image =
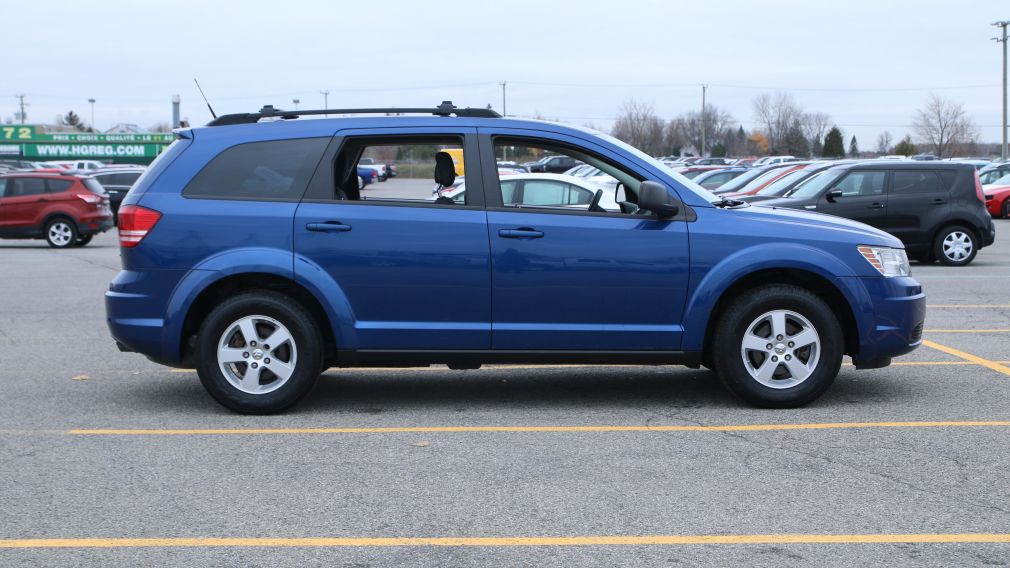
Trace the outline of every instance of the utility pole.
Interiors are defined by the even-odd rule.
[[[179,94],[173,94],[172,97],[172,129],[181,128],[180,113],[180,107],[181,99]]]
[[[19,98],[20,112],[19,114],[20,118],[20,123],[24,124],[26,119],[25,108],[26,104],[24,100],[26,96],[25,94],[20,94],[15,97]]]
[[[998,21],[991,25],[1002,28],[1001,37],[993,38],[996,41],[1002,43],[1003,68],[1002,71],[1002,134],[1001,157],[1004,161],[1008,159],[1007,132],[1007,38],[1008,40],[1007,29],[1010,21]]]
[[[88,101],[90,103],[91,109],[91,122],[90,126],[94,131],[95,129],[94,110],[94,107],[96,100],[95,98],[89,98]]]
[[[330,92],[329,90],[323,90],[319,92],[324,96],[324,109],[328,109],[328,96]],[[325,114],[325,117],[328,117],[328,114]]]
[[[705,156],[707,122],[706,111],[706,96],[707,84],[702,84],[702,100],[701,121],[702,123],[701,140],[702,149],[701,147],[700,151],[701,158]]]
[[[502,89],[502,116],[507,118],[506,103],[506,88],[507,82],[503,81],[499,83]]]

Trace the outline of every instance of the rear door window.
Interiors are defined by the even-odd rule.
[[[935,172],[931,171],[893,171],[890,193],[895,195],[936,193],[944,190],[940,184],[940,180]]]
[[[72,187],[73,182],[69,180],[55,179],[46,180],[48,193],[60,193],[66,191]]]
[[[220,153],[187,185],[183,192],[185,197],[258,200],[296,200],[300,199],[328,143],[329,138],[309,138],[248,143],[232,147]]]

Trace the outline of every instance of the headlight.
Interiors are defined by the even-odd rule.
[[[858,246],[858,250],[867,261],[884,276],[890,277],[899,276],[908,276],[910,273],[910,268],[906,253],[904,249],[899,249],[886,247],[864,246]]]

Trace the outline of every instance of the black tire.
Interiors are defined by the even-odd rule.
[[[1002,218],[1006,219],[1010,219],[1010,196],[1004,200],[1002,208]]]
[[[69,248],[75,246],[78,239],[78,230],[75,222],[67,217],[56,217],[48,222],[44,229],[44,238],[50,247],[60,249]]]
[[[775,284],[758,287],[743,293],[730,304],[724,312],[713,335],[712,353],[716,373],[731,391],[745,401],[756,406],[768,408],[792,408],[804,405],[818,398],[831,386],[839,371],[844,349],[844,334],[838,320],[827,303],[810,291],[796,286]],[[742,353],[742,343],[748,326],[763,315],[774,310],[787,310],[806,318],[817,333],[820,342],[818,358],[809,376],[794,386],[787,388],[776,388],[762,384],[752,376],[745,365]]]
[[[85,246],[90,243],[93,237],[93,234],[79,236],[74,246],[77,247],[81,247]]]
[[[936,259],[942,264],[949,266],[964,266],[972,262],[978,251],[978,239],[974,231],[964,226],[958,225],[953,225],[942,229],[938,232],[934,240],[933,247],[933,253]],[[958,259],[947,255],[944,251],[944,241],[949,237],[959,233],[964,236],[970,242],[971,250],[965,257]]]
[[[321,335],[316,322],[309,312],[295,300],[285,295],[270,291],[259,291],[240,294],[223,302],[210,313],[201,325],[196,342],[197,370],[201,381],[208,393],[223,406],[242,414],[267,414],[279,412],[294,404],[310,391],[320,373],[323,352]],[[296,349],[294,369],[289,378],[275,390],[260,394],[248,393],[233,385],[218,364],[218,346],[223,336],[236,321],[249,316],[265,316],[283,324],[289,332]]]

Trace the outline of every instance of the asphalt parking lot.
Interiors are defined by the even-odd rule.
[[[924,346],[884,370],[858,371],[846,366],[832,389],[812,405],[798,410],[760,410],[745,406],[723,389],[709,372],[675,367],[496,367],[454,372],[444,368],[329,371],[306,401],[282,416],[250,417],[228,413],[206,395],[194,373],[162,367],[116,350],[105,327],[102,295],[119,264],[115,235],[108,232],[83,249],[51,250],[40,241],[0,241],[0,566],[156,565],[275,566],[438,566],[867,565],[1008,565],[1010,555],[1010,222],[997,220],[997,243],[967,268],[912,265],[930,298]]]

